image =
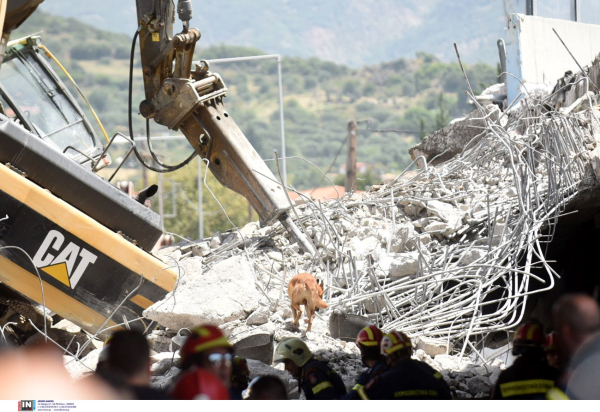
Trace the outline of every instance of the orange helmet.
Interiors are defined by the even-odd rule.
[[[205,350],[217,347],[222,347],[232,349],[231,345],[221,330],[212,325],[205,325],[194,328],[179,351],[183,362],[192,355],[203,352]]]
[[[548,352],[553,351],[557,349],[557,333],[553,331],[547,335],[546,334],[545,349]]]
[[[381,355],[388,356],[397,351],[413,347],[410,339],[405,333],[396,331],[392,331],[384,335],[381,341]]]
[[[220,380],[214,375],[202,369],[195,368],[190,371],[183,374],[177,382],[170,395],[177,400],[192,400],[196,399],[217,400],[229,400],[229,393],[227,389]]]
[[[383,335],[380,329],[373,325],[370,325],[365,327],[358,333],[356,341],[356,345],[360,348],[361,346],[366,347],[380,346]]]
[[[513,347],[538,347],[542,348],[545,344],[545,337],[543,333],[542,326],[539,322],[531,321],[523,323],[517,330],[513,342]]]

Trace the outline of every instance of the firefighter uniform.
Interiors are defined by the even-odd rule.
[[[385,360],[380,360],[371,368],[369,368],[359,376],[356,383],[350,392],[345,396],[341,399],[350,400],[357,400],[361,398],[358,392],[359,389],[364,387],[365,385],[376,377],[386,372],[388,368]]]
[[[524,400],[531,399],[546,400],[546,393],[555,386],[555,382],[558,377],[559,373],[556,369],[549,366],[543,358],[531,357],[526,355],[522,355],[515,360],[512,366],[511,366],[501,373],[495,386],[492,395],[492,399],[519,399]]]
[[[337,399],[346,394],[346,388],[340,376],[325,363],[311,358],[304,366],[302,373],[301,388],[304,392],[307,400],[326,400]]]
[[[555,387],[555,382],[559,375],[559,371],[547,364],[544,348],[546,341],[542,326],[539,322],[532,320],[524,323],[517,329],[513,342],[513,354],[518,357],[511,366],[501,373],[492,392],[492,399],[542,400],[546,398],[546,393]]]
[[[438,372],[425,363],[412,359],[406,359],[400,361],[388,371],[375,377],[366,384],[363,388],[359,388],[357,391],[361,399],[394,400],[394,399],[407,400],[432,399],[452,399],[452,397],[450,389],[444,380],[442,374]]]

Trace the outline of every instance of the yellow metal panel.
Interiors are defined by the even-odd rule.
[[[0,182],[2,182],[2,190],[90,245],[101,252],[135,273],[144,275],[145,279],[168,291],[172,291],[177,275],[172,269],[165,269],[164,262],[138,248],[101,224],[27,179],[12,171],[4,165],[0,165]],[[112,213],[108,209],[105,213]]]
[[[48,308],[59,315],[69,320],[90,332],[95,333],[98,329],[105,321],[106,317],[84,305],[84,304],[64,293],[48,283],[43,283],[45,301]],[[36,274],[32,274],[6,258],[0,255],[0,281],[10,287],[18,291],[40,304],[42,304],[42,296],[39,278]],[[114,326],[117,324],[111,320],[104,327]]]
[[[144,309],[146,309],[155,303],[151,301],[145,297],[139,294],[130,299],[133,303],[143,308]]]

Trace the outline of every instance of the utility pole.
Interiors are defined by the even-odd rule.
[[[356,190],[357,166],[357,124],[355,120],[351,120],[348,124],[347,128],[348,134],[348,152],[347,157],[346,168],[345,191],[348,192]]]

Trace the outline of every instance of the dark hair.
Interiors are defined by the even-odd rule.
[[[250,384],[248,390],[248,400],[288,400],[286,389],[282,381],[278,378],[274,376],[263,376],[254,379]]]
[[[103,363],[103,369],[110,373],[120,375],[125,379],[132,377],[148,368],[150,349],[147,340],[141,333],[127,330],[118,331],[113,334],[104,350],[107,351],[105,360]]]
[[[380,346],[375,346],[369,347],[361,345],[359,345],[362,357],[366,358],[364,359],[376,360],[380,359],[382,357],[380,349]]]

